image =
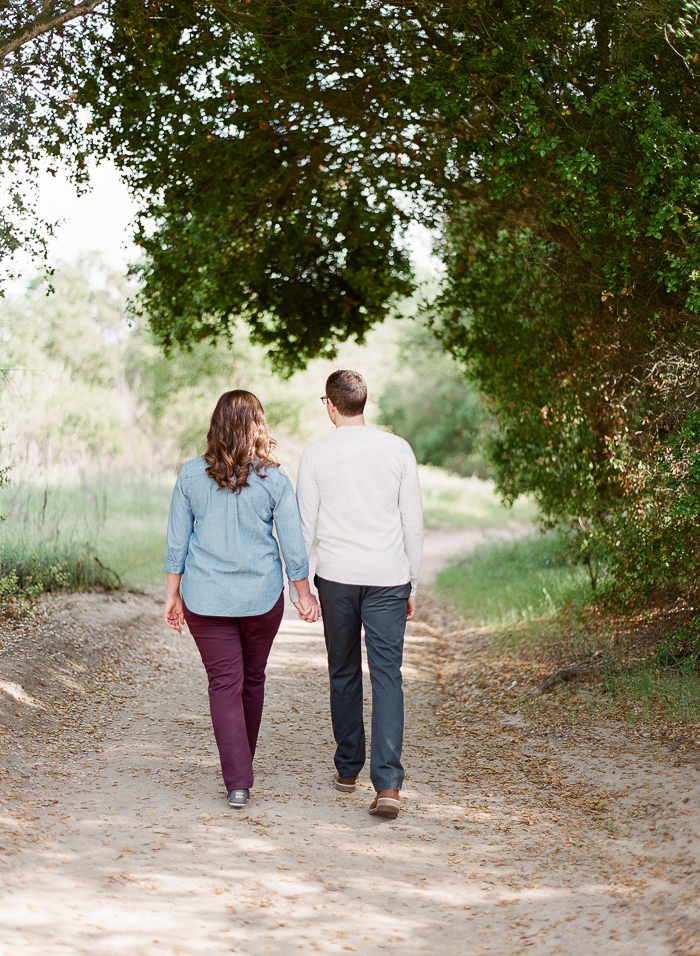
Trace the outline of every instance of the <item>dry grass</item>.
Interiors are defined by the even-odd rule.
[[[594,604],[584,568],[565,560],[562,541],[555,535],[539,535],[504,544],[489,544],[454,562],[439,575],[429,614],[449,621],[448,632],[468,634],[471,647],[477,636],[490,662],[485,668],[491,692],[500,701],[504,684],[509,688],[507,696],[530,719],[576,724],[579,719],[620,719],[641,727],[656,726],[661,729],[700,726],[700,666],[694,658],[684,663],[657,652],[677,635],[695,627],[695,607],[668,595],[624,611]],[[558,683],[542,697],[533,697],[533,689],[557,670],[593,657],[596,665],[589,674],[578,675],[568,683]]]
[[[675,742],[675,746],[700,753],[700,672],[680,669],[672,670],[656,667],[654,654],[663,634],[673,633],[683,618],[682,609],[671,610],[662,604],[615,615],[594,606],[565,607],[553,616],[519,624],[516,628],[495,633],[488,627],[473,625],[453,604],[433,594],[424,595],[418,618],[419,624],[440,640],[446,662],[441,677],[445,692],[444,717],[455,728],[468,731],[471,725],[509,721],[522,722],[541,732],[574,737],[589,732],[602,722],[624,725],[632,734]],[[597,671],[557,684],[541,697],[533,694],[536,687],[557,669],[590,656],[592,650],[601,651],[605,662]]]

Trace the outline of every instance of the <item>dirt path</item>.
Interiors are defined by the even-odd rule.
[[[425,535],[420,581],[423,586],[430,585],[448,560],[464,552],[469,551],[486,542],[495,541],[513,540],[534,531],[534,525],[522,522],[513,522],[502,528],[482,529],[469,527],[460,529],[450,529],[427,531]]]
[[[487,661],[484,635],[421,623],[409,627],[406,668],[407,724],[405,808],[396,822],[377,822],[366,813],[370,795],[366,773],[358,794],[343,797],[331,788],[332,742],[327,707],[327,680],[321,628],[285,619],[270,662],[266,708],[251,802],[243,813],[226,808],[209,721],[204,676],[192,642],[161,626],[159,596],[80,594],[49,599],[35,618],[2,624],[0,719],[0,953],[4,956],[137,956],[224,953],[282,956],[302,952],[459,956],[524,954],[689,956],[700,953],[700,836],[698,767],[650,741],[628,740],[624,731],[601,728],[597,740],[540,739],[495,698],[486,700],[480,678]],[[611,802],[614,828],[568,801],[570,791]]]

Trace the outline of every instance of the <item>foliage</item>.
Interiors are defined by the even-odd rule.
[[[8,87],[44,63],[41,78],[51,92],[71,73],[69,101],[92,109],[91,133],[80,131],[68,105],[47,129],[73,132],[46,138],[54,153],[78,140],[115,155],[133,189],[146,202],[141,237],[147,252],[144,297],[160,340],[168,344],[224,334],[234,318],[244,313],[260,340],[279,349],[279,360],[296,367],[340,337],[362,333],[409,284],[407,262],[397,242],[396,227],[407,219],[397,201],[400,191],[414,196],[427,217],[461,218],[465,202],[478,211],[469,235],[493,237],[494,229],[523,230],[550,249],[553,265],[577,266],[567,274],[574,292],[652,317],[659,311],[662,328],[696,314],[699,90],[694,82],[697,5],[673,0],[622,3],[432,2],[389,3],[362,0],[340,5],[327,0],[216,2],[119,0],[110,10],[111,30],[84,23],[64,43],[59,33],[46,33],[4,59]],[[25,7],[7,12],[6,32],[40,12]],[[19,142],[17,156],[32,152],[28,140]],[[447,244],[448,261],[462,254]],[[37,124],[24,122],[26,137]]]
[[[616,593],[623,598],[641,587],[689,587],[694,579],[698,541],[698,432],[694,381],[700,337],[692,314],[670,309],[650,315],[631,301],[620,307],[596,299],[596,289],[586,290],[585,280],[572,257],[526,230],[496,230],[479,234],[483,218],[466,208],[461,222],[454,219],[446,241],[461,254],[453,260],[446,285],[434,306],[433,325],[447,348],[464,362],[473,380],[488,397],[498,423],[490,446],[500,490],[510,500],[522,492],[532,493],[551,527],[563,522],[577,530],[578,547],[589,562],[594,581],[596,556],[603,556],[616,573]]]
[[[162,565],[168,509],[174,481],[174,475],[150,478],[128,473],[111,472],[103,473],[93,466],[77,481],[54,473],[52,481],[24,481],[3,494],[3,506],[10,518],[0,529],[0,576],[4,590],[18,595],[65,589],[72,590],[88,587],[110,588],[159,584],[163,581]]]
[[[681,669],[692,671],[700,669],[700,618],[696,617],[687,624],[681,627],[668,636],[664,640],[657,648],[655,662],[660,667]]]
[[[4,467],[0,467],[0,491],[6,488],[10,485],[11,481],[10,475],[11,471],[11,467],[7,465]],[[0,523],[5,520],[6,516],[0,513]],[[0,431],[5,431],[4,426],[0,426]]]
[[[434,465],[464,476],[475,474],[482,478],[490,477],[491,470],[481,454],[484,433],[488,425],[489,417],[473,386],[466,381],[460,368],[438,345],[435,339],[422,324],[414,323],[404,328],[399,355],[400,371],[386,386],[379,400],[379,423],[409,441],[420,464]]]
[[[487,228],[525,229],[577,264],[577,287],[653,315],[657,311],[694,314],[697,299],[694,251],[697,247],[698,93],[694,80],[696,5],[678,2],[531,3],[417,2],[401,4],[309,2],[194,3],[172,0],[151,17],[137,1],[117,4],[113,34],[100,48],[82,94],[96,112],[106,148],[117,155],[132,186],[148,204],[144,216],[158,224],[155,233],[141,232],[146,252],[144,302],[152,308],[156,331],[166,344],[225,332],[231,317],[244,310],[261,340],[277,346],[279,358],[293,365],[342,334],[360,333],[409,282],[395,233],[403,218],[396,201],[397,192],[410,193],[430,215],[451,217],[465,201],[477,207]]]
[[[42,593],[66,590],[79,590],[94,587],[110,590],[121,586],[121,580],[117,574],[105,566],[95,554],[78,552],[53,552],[44,547],[23,559],[17,559],[5,552],[0,557],[0,607],[14,609],[27,607],[27,600],[31,601]]]
[[[672,439],[696,411],[700,242],[700,92],[696,79],[698,10],[691,2],[595,3],[407,3],[255,3],[207,10],[172,3],[168,22],[141,24],[132,36],[118,27],[104,52],[98,79],[85,80],[86,96],[109,129],[109,140],[158,227],[146,242],[145,303],[157,300],[156,331],[165,344],[220,332],[243,306],[257,334],[274,347],[279,361],[294,364],[310,353],[310,339],[298,339],[297,317],[319,347],[329,347],[340,326],[309,312],[295,283],[296,263],[312,277],[296,229],[319,240],[318,269],[333,275],[331,238],[347,202],[362,209],[360,233],[386,237],[365,247],[380,302],[390,302],[385,267],[397,278],[407,279],[387,251],[398,243],[397,194],[411,195],[415,215],[446,224],[440,251],[448,274],[432,320],[442,344],[465,364],[496,412],[500,432],[492,447],[500,486],[508,497],[532,491],[551,522],[574,525],[594,578],[596,553],[613,560],[622,592],[641,581],[649,586],[690,585],[698,540],[690,517],[676,522]],[[296,256],[292,265],[268,239],[270,228]],[[229,289],[253,290],[250,298],[231,305]],[[354,241],[342,226],[342,245]]]
[[[576,526],[584,554],[601,553],[614,563],[622,592],[636,585],[694,587],[698,540],[693,517],[700,293],[700,86],[697,82],[699,5],[688,0],[548,0],[353,2],[238,0],[116,0],[108,29],[95,30],[72,46],[76,102],[91,112],[91,146],[116,159],[144,209],[139,234],[145,253],[141,306],[165,347],[230,336],[242,316],[281,368],[297,368],[349,336],[361,337],[412,284],[400,233],[409,215],[446,227],[440,250],[448,275],[432,319],[442,344],[463,363],[492,404],[501,433],[492,446],[500,487],[509,498],[525,490],[535,494],[549,520]]]
[[[606,693],[613,707],[622,701],[627,717],[638,723],[670,719],[674,722],[682,722],[697,726],[700,721],[700,683],[696,672],[691,668],[678,668],[671,670],[665,667],[660,668],[646,661],[630,668],[607,674],[605,684]]]

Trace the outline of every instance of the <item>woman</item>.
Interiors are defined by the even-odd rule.
[[[233,390],[221,395],[212,416],[205,455],[185,463],[177,479],[169,514],[165,568],[168,580],[164,619],[167,626],[180,632],[185,621],[197,645],[208,676],[211,715],[229,806],[240,808],[246,805],[253,782],[253,762],[264,702],[265,665],[284,613],[283,578],[278,544],[273,535],[273,521],[288,573],[298,592],[297,608],[303,620],[317,621],[321,610],[307,583],[309,567],[294,493],[289,479],[272,457],[274,446],[260,401],[249,391]]]

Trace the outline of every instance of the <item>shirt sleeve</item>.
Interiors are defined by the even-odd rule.
[[[284,472],[280,468],[279,475],[281,487],[273,506],[273,517],[288,579],[290,582],[307,578],[309,573],[309,566],[298,508],[291,482]]]
[[[423,513],[422,498],[416,459],[410,446],[406,445],[405,454],[405,466],[399,492],[399,506],[404,543],[404,549],[408,559],[411,588],[411,595],[415,595],[422,560],[423,542]]]
[[[168,522],[164,568],[167,573],[183,574],[190,539],[194,525],[194,518],[190,503],[185,490],[185,480],[181,469],[174,489],[171,501]]]

